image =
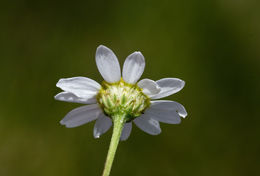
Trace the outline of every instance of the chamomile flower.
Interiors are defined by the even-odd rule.
[[[148,79],[143,79],[138,82],[145,68],[145,60],[141,52],[135,52],[128,56],[125,61],[123,66],[122,77],[120,66],[118,60],[113,51],[102,45],[97,48],[96,55],[96,62],[98,69],[104,80],[101,85],[92,79],[84,77],[77,77],[60,79],[56,85],[64,91],[55,96],[55,100],[85,104],[87,104],[71,111],[59,122],[69,128],[76,127],[87,123],[96,120],[93,133],[95,138],[99,138],[104,133],[113,125],[113,131],[103,174],[103,176],[109,176],[119,140],[126,140],[130,135],[133,122],[142,130],[151,135],[158,135],[161,131],[159,122],[173,124],[177,124],[181,122],[181,117],[185,118],[187,115],[185,108],[180,104],[176,102],[167,100],[156,100],[173,94],[181,90],[184,86],[184,81],[176,78],[165,78],[155,81]]]
[[[77,108],[68,113],[60,122],[63,125],[69,128],[76,127],[87,123],[96,120],[93,133],[95,138],[99,138],[104,133],[112,126],[114,118],[118,115],[124,116],[124,126],[121,135],[121,140],[126,140],[130,135],[133,123],[142,130],[147,133],[153,135],[157,135],[161,133],[160,122],[171,124],[179,124],[181,121],[181,117],[185,118],[187,115],[185,108],[180,104],[174,101],[164,100],[155,100],[158,99],[163,98],[178,92],[184,87],[185,82],[176,78],[164,78],[157,81],[154,81],[150,79],[143,79],[138,82],[145,68],[145,60],[141,52],[135,52],[127,57],[123,65],[122,76],[120,66],[117,58],[113,51],[102,45],[97,48],[96,55],[96,62],[98,69],[104,80],[101,85],[92,79],[84,77],[77,77],[60,79],[56,85],[64,91],[55,96],[55,100],[78,103],[86,105]]]

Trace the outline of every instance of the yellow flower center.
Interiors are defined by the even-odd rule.
[[[114,115],[123,114],[127,117],[127,121],[130,121],[135,118],[141,115],[150,104],[150,100],[148,96],[143,93],[141,88],[140,88],[135,84],[129,84],[125,82],[124,82],[122,78],[119,82],[113,83],[108,83],[104,81],[103,80],[102,86],[97,96],[97,100],[99,104],[102,108],[105,113],[106,114],[110,117],[113,117]]]

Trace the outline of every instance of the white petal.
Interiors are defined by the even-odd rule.
[[[95,138],[98,138],[103,134],[108,131],[111,126],[112,126],[112,122],[110,118],[106,116],[102,113],[101,113],[98,118],[95,124],[93,134]]]
[[[178,113],[179,115],[180,116],[184,118],[187,116],[187,113],[184,107],[184,106],[177,102],[168,100],[159,100],[155,101],[151,101],[151,107],[146,110],[150,111],[154,111],[153,112],[157,111],[161,111],[163,114],[163,111],[174,111]]]
[[[161,130],[160,125],[158,121],[151,118],[148,115],[144,114],[139,117],[137,117],[134,121],[137,126],[142,130],[147,133],[153,135],[157,135],[161,133]]]
[[[56,85],[56,86],[60,88],[66,92],[72,93],[78,97],[86,99],[94,98],[101,87],[100,84],[93,80],[85,77],[74,77],[72,78],[68,78],[60,79]]]
[[[88,105],[82,106],[71,111],[60,121],[61,124],[66,126],[67,128],[71,128],[79,126],[94,120],[98,117],[100,113],[103,113],[98,104],[91,104],[93,105]]]
[[[157,99],[161,98],[166,97],[175,93],[179,91],[184,87],[185,83],[184,81],[177,78],[163,78],[165,79],[161,79],[155,82],[160,86],[161,90],[158,94],[151,97],[153,99]]]
[[[150,97],[159,93],[161,89],[160,88],[156,82],[152,80],[148,79],[142,79],[142,80],[138,82],[138,86],[143,89],[143,93],[144,93]]]
[[[93,98],[88,98],[90,99],[84,98],[82,98],[78,97],[72,93],[66,92],[62,92],[60,93],[59,93],[54,97],[56,100],[68,102],[78,103],[85,104],[93,104],[97,102],[96,98],[95,97]]]
[[[113,52],[113,51],[106,47],[102,45],[101,45],[97,48],[96,53],[96,62],[98,69],[104,80],[110,83],[112,83],[120,81],[121,77],[121,72],[119,63],[117,58]]]
[[[178,103],[173,101],[162,100],[160,101],[151,101],[151,105],[145,112],[145,114],[151,118],[156,120],[162,122],[170,124],[178,124],[182,121],[181,120],[180,116],[184,117],[188,114],[187,113],[183,106]]]
[[[143,73],[145,66],[145,61],[144,56],[140,53],[142,52],[135,52],[133,53],[127,57],[124,63],[123,68],[123,77],[124,81],[131,84],[135,84],[140,78]]]
[[[122,141],[123,141],[127,140],[131,133],[132,127],[132,122],[127,122],[129,123],[125,123],[123,129],[120,139]]]

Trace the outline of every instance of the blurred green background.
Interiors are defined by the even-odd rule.
[[[96,67],[94,57],[97,46],[101,44],[106,45],[114,51],[122,64],[127,55],[137,50],[141,51],[146,59],[146,68],[142,78],[149,78],[155,80],[165,77],[177,77],[186,81],[186,86],[182,91],[165,99],[178,101],[186,107],[189,116],[179,125],[161,124],[162,132],[159,136],[150,136],[134,126],[129,140],[120,143],[111,176],[209,176],[248,176],[259,175],[260,158],[259,97],[260,84],[259,80],[260,70],[260,0],[225,0],[207,1],[180,0],[140,1],[136,0],[126,1],[105,0],[91,1],[48,1],[19,0],[15,1],[1,1],[0,14],[1,26],[0,35],[0,72],[1,76],[0,97],[0,176],[90,176],[101,175],[111,135],[111,130],[99,139],[93,139],[93,122],[75,129],[67,129],[58,123],[66,113],[80,105],[56,101],[53,98],[60,90],[54,86],[61,77],[85,76],[101,82],[102,79]]]

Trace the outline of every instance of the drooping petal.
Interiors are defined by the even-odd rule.
[[[98,69],[104,80],[110,83],[112,83],[120,81],[121,77],[121,71],[119,63],[117,58],[111,49],[108,48],[102,45],[101,45],[97,48],[96,53],[96,62]]]
[[[56,85],[56,86],[60,88],[66,92],[72,93],[78,97],[86,99],[90,99],[96,96],[97,93],[101,87],[100,84],[93,80],[85,77],[71,77],[73,78],[68,78],[60,79]]]
[[[112,122],[110,118],[106,116],[102,113],[101,113],[98,118],[95,124],[93,133],[94,137],[94,138],[98,138],[103,134],[108,131],[111,126],[112,126]]]
[[[157,135],[161,133],[161,130],[160,125],[158,121],[153,119],[149,117],[149,115],[144,114],[139,117],[137,117],[134,121],[137,126],[142,130],[147,133],[153,135]]]
[[[71,111],[60,121],[61,124],[66,126],[67,128],[71,128],[79,126],[92,121],[98,118],[99,114],[102,113],[103,113],[98,104],[91,104],[93,105],[88,105],[82,106]]]
[[[182,121],[181,120],[180,116],[184,118],[186,117],[187,113],[185,109],[182,105],[178,103],[173,101],[164,100],[161,100],[157,101],[151,101],[151,105],[150,106],[145,112],[145,114],[149,116],[149,117],[158,121],[170,124],[178,124]]]
[[[123,141],[127,140],[131,133],[132,127],[132,122],[127,122],[129,123],[125,123],[124,125],[120,139],[122,141]]]
[[[179,91],[184,87],[185,83],[184,81],[177,78],[163,78],[165,79],[161,79],[155,82],[160,86],[161,90],[158,94],[151,97],[153,99],[157,99],[161,98],[166,97],[175,93]]]
[[[82,98],[78,97],[72,93],[66,92],[60,92],[62,93],[58,93],[54,98],[57,100],[62,101],[75,103],[88,104],[93,104],[97,102],[96,98],[95,97],[93,98]]]
[[[162,116],[163,116],[164,111],[167,115],[167,112],[177,112],[179,116],[185,118],[188,114],[184,106],[179,103],[175,101],[165,100],[158,100],[156,101],[151,101],[151,107],[147,109],[147,112],[151,112],[159,114]]]
[[[124,63],[123,68],[123,77],[124,81],[131,84],[135,84],[140,78],[143,73],[145,66],[145,61],[144,56],[140,53],[142,52],[135,52],[133,53],[127,57]]]
[[[138,86],[143,89],[143,93],[150,97],[155,95],[159,93],[161,89],[160,88],[156,82],[152,80],[148,79],[143,79],[138,82]]]

